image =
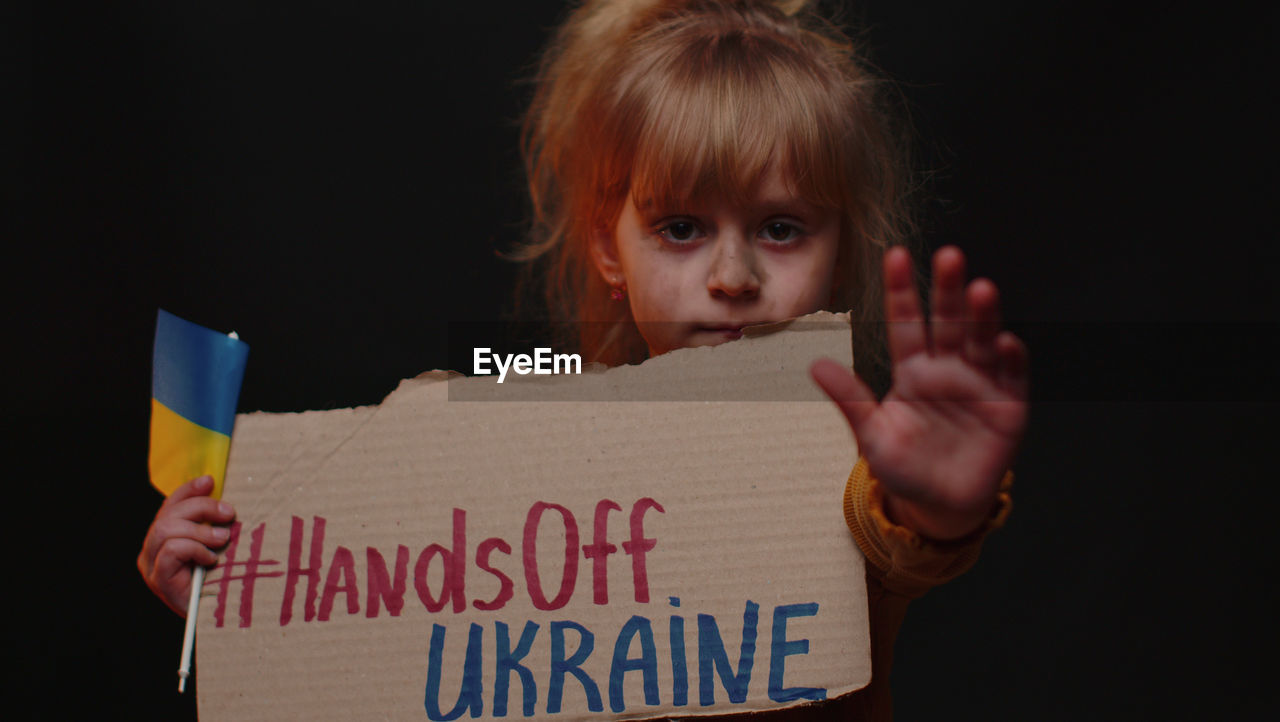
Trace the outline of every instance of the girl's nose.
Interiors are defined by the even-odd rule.
[[[717,240],[708,277],[708,289],[713,295],[731,298],[751,298],[759,294],[760,282],[754,251],[749,244],[741,238],[733,237],[723,237]]]

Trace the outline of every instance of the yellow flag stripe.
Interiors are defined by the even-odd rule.
[[[231,437],[191,422],[153,398],[149,463],[152,484],[167,496],[186,482],[203,475],[211,475],[215,481],[212,497],[220,499]]]

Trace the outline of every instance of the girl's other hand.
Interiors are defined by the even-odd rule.
[[[229,529],[224,526],[211,526],[207,523],[224,524],[234,520],[234,511],[230,504],[208,497],[213,487],[213,477],[201,476],[179,487],[164,501],[148,531],[137,561],[139,571],[152,591],[179,615],[185,617],[189,598],[194,564],[210,566],[216,563],[217,557],[214,549],[223,546],[229,538]]]
[[[888,250],[884,262],[889,346],[894,384],[880,403],[864,383],[838,363],[824,358],[811,367],[813,377],[847,417],[873,475],[884,487],[886,511],[893,520],[934,541],[958,539],[976,530],[990,514],[1002,477],[1011,464],[1027,423],[1028,353],[1023,343],[1011,333],[1001,330],[997,288],[984,278],[965,285],[965,258],[956,247],[944,247],[934,254],[930,320],[926,323],[913,281],[910,255],[901,247]]]

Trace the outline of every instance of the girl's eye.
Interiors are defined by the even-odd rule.
[[[696,239],[699,233],[699,229],[693,222],[684,220],[678,220],[666,224],[658,229],[659,233],[663,239],[676,244],[686,244],[691,242]]]
[[[801,230],[791,223],[778,221],[766,225],[762,231],[762,235],[766,240],[776,243],[787,243],[795,241],[801,234]]]

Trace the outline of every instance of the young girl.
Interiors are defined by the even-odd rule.
[[[573,333],[583,354],[610,364],[630,363],[677,348],[720,343],[740,336],[742,326],[785,319],[824,309],[853,311],[857,363],[874,372],[888,354],[893,385],[880,402],[865,383],[832,360],[816,361],[811,375],[846,415],[862,452],[842,500],[850,530],[868,559],[873,675],[871,686],[844,698],[789,713],[788,717],[886,719],[891,716],[888,679],[894,640],[908,601],[972,565],[984,534],[1001,523],[1009,508],[1007,471],[1026,423],[1026,348],[1011,334],[1000,331],[996,286],[986,280],[965,283],[964,255],[950,247],[935,253],[928,324],[916,292],[910,256],[904,249],[903,169],[877,97],[878,84],[861,66],[847,38],[798,2],[682,0],[588,0],[567,19],[544,56],[525,128],[524,149],[535,223],[533,239],[521,253],[541,284],[554,322]],[[231,521],[233,509],[209,498],[208,478],[192,481],[165,500],[148,534],[137,563],[151,589],[181,615],[188,600],[191,564],[213,564],[227,531],[213,524]]]

